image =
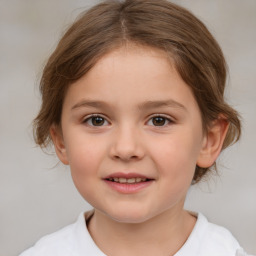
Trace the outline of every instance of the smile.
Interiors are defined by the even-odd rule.
[[[122,183],[131,184],[143,182],[149,181],[149,179],[145,178],[135,177],[137,178],[119,178],[115,177],[117,178],[112,178],[106,179],[113,182]]]
[[[149,187],[154,183],[155,179],[151,178],[152,177],[147,177],[138,173],[124,173],[120,172],[118,173],[113,173],[103,179],[105,182],[109,187],[117,192],[124,194],[132,194],[137,193]]]

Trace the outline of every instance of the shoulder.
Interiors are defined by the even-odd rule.
[[[40,255],[60,255],[61,251],[66,250],[68,250],[72,241],[71,233],[73,227],[72,226],[74,225],[70,225],[52,234],[47,235],[40,239],[35,245],[24,252],[19,256],[21,256]]]
[[[71,249],[74,242],[74,231],[76,224],[77,223],[74,223],[63,228],[58,231],[43,237],[32,247],[27,250],[20,255],[21,256],[29,256],[36,255],[34,256],[49,255],[62,255],[64,251],[64,253],[68,253],[73,256]]]
[[[86,212],[86,217],[82,212],[79,216],[76,222],[63,228],[60,230],[51,234],[45,236],[38,241],[34,246],[23,252],[20,256],[69,256],[88,255],[88,251],[89,253],[98,248],[94,248],[94,244],[87,230],[85,221],[85,217],[87,218],[90,212]]]
[[[225,253],[223,252],[227,253],[222,255],[235,255],[237,250],[241,247],[240,246],[238,242],[235,238],[231,233],[230,231],[223,227],[209,222],[207,220],[202,214],[198,214],[204,223],[205,227],[204,238],[204,246],[201,247],[204,249],[211,248],[221,255],[220,253]]]
[[[185,255],[196,256],[206,256],[204,255],[211,256],[236,256],[236,252],[241,248],[239,244],[233,235],[225,228],[215,224],[208,222],[207,218],[203,214],[199,213],[197,215],[197,221],[195,226],[187,241],[181,249],[175,256],[181,256]]]

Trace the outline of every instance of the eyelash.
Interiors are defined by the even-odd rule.
[[[105,122],[103,123],[107,122],[109,125],[109,123],[106,119],[106,118],[101,115],[97,114],[92,114],[94,115],[91,115],[88,117],[84,119],[82,123],[85,123],[89,126],[94,127],[98,127],[105,126],[107,125],[93,125],[92,122],[94,117],[95,118],[100,118]],[[89,124],[89,120],[91,123],[91,124]]]
[[[157,114],[155,115],[150,117],[150,119],[145,123],[148,124],[151,126],[160,127],[164,127],[170,125],[172,123],[174,123],[174,121],[168,117],[165,116],[161,114]],[[105,117],[99,114],[94,114],[84,119],[82,123],[86,123],[88,126],[93,127],[99,127],[108,125],[109,123]],[[165,122],[161,125],[154,125],[153,122],[154,118],[160,118]],[[93,122],[93,118],[98,118],[102,119],[103,123],[102,125],[95,125],[91,122]],[[108,123],[104,125],[105,122],[107,122]],[[152,122],[152,124],[149,124],[149,122]]]
[[[151,124],[151,126],[160,127],[164,127],[170,125],[171,123],[175,123],[174,122],[171,118],[161,114],[156,114],[152,116],[151,117],[147,122],[148,123],[151,121],[152,122],[154,118],[160,118],[164,120],[164,124],[162,125],[157,125]],[[167,125],[166,123],[167,121]]]

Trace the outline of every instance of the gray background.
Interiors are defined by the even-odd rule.
[[[0,0],[0,164],[0,256],[13,256],[30,246],[43,235],[54,231],[75,220],[79,213],[90,207],[80,196],[73,186],[68,168],[58,164],[55,154],[45,154],[38,148],[34,144],[32,135],[31,122],[39,109],[40,99],[37,87],[42,67],[63,31],[80,12],[98,1],[66,0]],[[256,126],[256,80],[255,76],[256,70],[256,0],[182,0],[177,2],[191,10],[201,18],[216,37],[222,47],[230,67],[227,95],[228,101],[243,115],[243,133],[242,140],[237,144],[223,153],[219,161],[220,177],[214,177],[206,182],[192,188],[189,192],[186,204],[187,208],[203,212],[211,221],[228,227],[248,252],[256,254],[256,179],[255,164],[256,152],[255,148],[256,142],[255,130]]]

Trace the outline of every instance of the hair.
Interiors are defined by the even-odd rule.
[[[191,89],[200,108],[204,132],[208,129],[212,121],[218,118],[221,113],[229,123],[229,127],[222,150],[240,138],[241,126],[238,113],[225,102],[224,91],[226,81],[227,67],[222,51],[217,42],[202,22],[186,9],[165,0],[134,0],[116,1],[112,0],[103,2],[82,13],[66,32],[59,42],[55,50],[50,57],[44,69],[40,83],[40,90],[42,97],[42,103],[40,111],[34,122],[34,134],[35,142],[43,148],[51,144],[50,127],[54,124],[59,127],[61,126],[62,105],[69,86],[88,72],[100,58],[109,52],[128,43],[160,49],[170,56],[175,67],[181,77]],[[212,168],[203,168],[196,166],[193,183],[197,183]]]

